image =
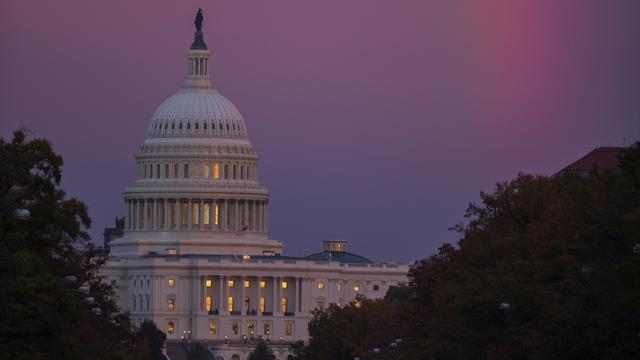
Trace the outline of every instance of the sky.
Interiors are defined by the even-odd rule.
[[[428,257],[444,242],[455,243],[460,235],[447,229],[461,221],[468,203],[479,199],[479,191],[492,191],[496,183],[514,178],[519,172],[550,175],[599,146],[622,146],[640,138],[640,0],[437,1],[413,0],[211,0],[203,1],[59,0],[53,1],[5,0],[0,3],[0,136],[6,138],[21,125],[50,140],[65,161],[62,187],[88,205],[93,222],[90,234],[100,244],[103,230],[123,214],[123,189],[134,180],[134,156],[145,139],[147,127],[158,104],[178,90],[186,71],[185,53],[193,40],[193,18],[198,6],[204,10],[204,38],[213,56],[210,68],[213,83],[243,114],[251,141],[260,156],[259,180],[271,190],[271,237],[284,242],[286,254],[301,255],[319,251],[325,239],[348,239],[350,250],[377,261],[408,261]]]

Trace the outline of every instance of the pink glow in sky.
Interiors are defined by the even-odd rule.
[[[260,178],[272,191],[271,236],[285,243],[288,254],[299,255],[319,250],[324,238],[349,238],[351,250],[376,260],[408,260],[428,256],[443,242],[458,239],[446,229],[461,220],[467,203],[478,198],[479,190],[491,190],[495,182],[510,179],[520,172],[551,174],[595,147],[640,140],[640,2],[635,0],[597,1],[487,1],[363,0],[175,1],[5,0],[0,5],[0,135],[5,137],[22,124],[51,140],[65,160],[63,187],[89,205],[94,224],[91,234],[100,242],[102,229],[123,213],[122,189],[135,177],[133,156],[142,143],[154,108],[179,89],[186,69],[184,54],[192,41],[194,10],[203,7],[205,40],[213,55],[212,78],[218,89],[238,107],[246,120],[250,138],[261,157]]]

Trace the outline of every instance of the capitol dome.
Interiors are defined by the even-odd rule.
[[[230,101],[215,90],[196,90],[187,88],[170,97],[161,104],[154,113],[148,131],[148,137],[192,137],[248,139],[244,121],[239,111]]]
[[[161,103],[151,118],[146,137],[136,156],[136,178],[125,190],[125,235],[111,244],[112,254],[120,256],[138,256],[148,254],[237,254],[250,255],[281,254],[283,249],[281,242],[269,239],[269,190],[258,182],[258,155],[249,141],[244,120],[237,108],[219,92],[209,79],[209,62],[211,55],[204,43],[202,32],[197,31],[195,40],[187,54],[187,73],[183,84],[176,93]]]

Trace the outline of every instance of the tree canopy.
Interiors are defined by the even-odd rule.
[[[467,221],[453,228],[462,234],[457,246],[444,244],[436,254],[424,259],[411,269],[409,287],[390,290],[388,299],[363,302],[361,307],[331,307],[326,311],[316,312],[309,326],[311,340],[305,350],[309,359],[351,359],[355,356],[365,359],[565,359],[569,358],[640,359],[640,248],[640,190],[640,144],[636,143],[621,154],[619,171],[606,172],[594,170],[588,177],[567,173],[550,177],[521,174],[511,181],[497,184],[493,193],[481,193],[481,203],[470,203],[465,215]],[[389,342],[394,336],[403,339],[400,343]]]
[[[43,139],[28,139],[23,131],[16,131],[11,142],[0,138],[0,295],[0,317],[2,321],[0,328],[0,352],[5,358],[24,359],[138,359],[147,356],[147,349],[135,338],[126,314],[120,314],[113,299],[113,289],[99,277],[98,270],[105,260],[96,256],[94,248],[89,244],[86,230],[91,224],[85,203],[75,199],[67,199],[64,191],[59,188],[62,172],[63,159],[53,151],[49,142]],[[25,216],[25,209],[31,216]]]

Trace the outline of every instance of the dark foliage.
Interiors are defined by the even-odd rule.
[[[95,257],[94,247],[85,245],[88,238],[86,231],[90,224],[86,206],[76,199],[66,199],[64,191],[60,189],[62,158],[53,151],[49,143],[42,139],[27,140],[23,132],[17,131],[9,143],[0,137],[0,295],[0,316],[2,323],[0,330],[0,352],[3,358],[25,359],[140,359],[146,355],[146,351],[132,334],[127,316],[119,314],[112,297],[114,289],[102,282],[97,272],[105,259]],[[20,218],[15,212],[19,209],[26,209],[31,213],[29,218]],[[90,293],[86,295],[77,291],[80,284],[90,285]],[[71,275],[79,280],[74,284],[65,283],[64,278]],[[103,315],[93,314],[92,308],[101,308]],[[93,297],[95,304],[88,304],[86,297]]]
[[[263,340],[259,340],[255,348],[249,355],[248,360],[276,360],[276,358],[272,351]]]

